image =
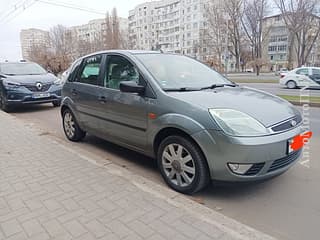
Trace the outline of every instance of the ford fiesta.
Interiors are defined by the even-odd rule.
[[[0,109],[7,111],[18,105],[28,104],[53,103],[53,106],[60,106],[61,100],[61,91],[62,87],[61,80],[57,78],[52,74],[45,71],[42,67],[35,63],[31,62],[6,62],[4,63],[0,63]]]
[[[251,181],[266,179],[283,173],[295,163],[301,154],[301,149],[291,149],[291,142],[294,137],[300,135],[302,119],[299,111],[288,102],[280,98],[258,90],[238,86],[202,63],[185,56],[155,52],[137,51],[106,51],[92,54],[77,60],[72,66],[62,91],[63,99],[61,109],[63,127],[67,138],[72,141],[79,141],[89,133],[157,159],[160,171],[167,184],[177,191],[190,194],[204,188],[210,180],[214,180],[234,182]]]

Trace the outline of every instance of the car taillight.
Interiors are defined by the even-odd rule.
[[[280,78],[282,78],[286,75],[280,75]]]

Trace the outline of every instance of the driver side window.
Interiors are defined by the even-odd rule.
[[[125,81],[134,81],[138,83],[139,83],[139,77],[140,79],[139,73],[135,66],[126,59],[125,58],[120,56],[112,55],[113,56],[108,56],[107,67],[106,75],[104,79],[104,86],[108,88],[115,89],[119,89],[120,83],[120,82]]]

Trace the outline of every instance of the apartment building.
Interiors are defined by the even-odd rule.
[[[71,27],[67,29],[66,34],[68,34],[67,38],[70,39],[82,40],[84,43],[96,41],[98,38],[103,46],[104,39],[102,39],[103,33],[106,29],[106,23],[105,19],[95,19],[90,21],[86,24]],[[25,29],[21,30],[20,34],[20,38],[22,51],[22,55],[24,59],[30,59],[30,52],[33,46],[45,46],[50,49],[50,42],[49,31],[38,29],[31,28],[33,29]],[[123,42],[128,42],[128,20],[125,18],[119,18],[119,26]],[[71,50],[73,56],[70,57],[76,58],[80,55],[83,55],[79,49],[85,47],[82,45],[80,46],[74,46]],[[99,49],[100,50],[104,49],[102,45]],[[94,51],[95,49],[91,50]]]
[[[296,52],[297,45],[297,41],[291,37],[288,29],[281,14],[270,16],[265,18],[263,23],[263,27],[266,35],[265,40],[263,44],[263,57],[267,60],[268,64],[265,68],[268,70],[276,71],[282,68],[294,68],[298,66],[298,62]],[[312,49],[308,60],[307,65],[312,66],[320,66],[320,42],[317,40]],[[292,43],[292,48],[290,53],[290,47]],[[288,59],[291,58],[291,61]]]
[[[100,38],[103,32],[106,31],[106,21],[103,17],[102,19],[95,19],[90,21],[86,24],[71,27],[70,30],[75,38],[85,41],[93,42],[96,39]],[[128,20],[125,18],[119,18],[119,28],[123,38],[127,41],[128,35]]]
[[[160,1],[148,2],[139,5],[129,12],[129,41],[132,49],[143,49],[147,50],[156,49],[161,49],[165,51],[186,54],[197,57],[199,50],[200,29],[204,21],[201,5],[205,0],[164,0]]]
[[[213,1],[205,0],[162,0],[158,1],[147,2],[138,5],[129,12],[129,38],[130,48],[134,49],[151,50],[156,50],[160,49],[166,52],[170,52],[184,54],[200,60],[210,62],[216,55],[213,49],[212,44],[204,33],[208,27],[205,5]],[[220,60],[223,65],[227,65],[228,71],[234,71],[235,67],[234,60],[230,54],[225,52]]]
[[[21,30],[20,35],[20,39],[22,51],[22,55],[23,59],[29,59],[30,57],[30,53],[31,49],[35,46],[45,46],[49,47],[50,44],[49,33],[48,31],[41,30],[39,29],[32,28],[28,29],[25,29]]]

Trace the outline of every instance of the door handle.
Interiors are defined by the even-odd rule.
[[[105,96],[100,96],[98,99],[100,103],[104,103],[102,104],[106,103],[107,100]]]
[[[72,95],[75,95],[73,96],[77,95],[77,90],[76,89],[72,89],[71,91]]]

